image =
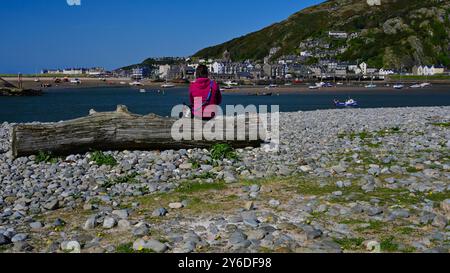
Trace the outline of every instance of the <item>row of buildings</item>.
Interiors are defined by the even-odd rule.
[[[107,71],[104,68],[100,67],[95,67],[93,68],[75,68],[55,69],[43,69],[40,74],[61,75],[68,75],[68,76],[79,75],[94,76],[92,77],[98,76],[98,77],[102,76],[106,76],[112,73]]]
[[[222,80],[286,80],[299,78],[303,79],[320,78],[333,78],[348,79],[364,77],[371,77],[383,79],[387,76],[394,74],[431,75],[443,74],[445,71],[444,67],[430,66],[417,66],[412,69],[412,73],[405,73],[405,71],[397,71],[393,69],[377,68],[370,67],[367,63],[340,62],[335,60],[319,60],[317,64],[308,65],[299,63],[292,57],[278,59],[279,61],[275,63],[256,63],[251,61],[239,62],[227,62],[219,60],[199,60],[198,63],[189,63],[173,65],[161,65],[151,68],[135,68],[129,71],[123,71],[120,76],[133,78],[137,80],[145,78],[149,78],[165,80],[184,79],[189,80],[195,78],[195,70],[200,63],[206,64],[214,78]]]

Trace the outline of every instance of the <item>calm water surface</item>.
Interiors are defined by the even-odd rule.
[[[48,90],[42,97],[0,97],[0,122],[30,122],[34,121],[49,122],[71,119],[88,115],[90,108],[99,111],[113,111],[119,103],[127,105],[130,111],[139,114],[155,113],[164,116],[169,116],[173,106],[188,101],[188,92],[187,88],[168,89],[164,95],[160,95],[154,90],[148,89],[146,93],[141,93],[135,88],[90,88],[88,89],[74,89]],[[224,94],[224,103],[234,105],[238,104],[247,105],[251,104],[260,105],[280,105],[280,109],[284,112],[317,110],[322,109],[334,109],[333,99],[345,100],[350,97],[358,100],[362,108],[401,107],[428,106],[450,106],[450,86],[433,86],[432,88],[418,90],[412,89],[398,90],[364,90],[347,92],[343,91],[318,91],[284,94],[269,97],[257,96],[251,96],[244,94]]]

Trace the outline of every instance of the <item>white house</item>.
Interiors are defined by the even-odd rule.
[[[104,74],[105,74],[105,72],[104,68],[99,67],[97,68],[92,68],[88,70],[87,74],[91,76],[100,76]]]
[[[223,63],[219,62],[215,61],[217,62],[212,63],[211,67],[210,68],[211,71],[216,74],[224,74],[225,70],[225,67]]]
[[[412,70],[413,70],[413,75],[424,76],[432,76],[438,74],[443,74],[444,72],[444,68],[442,67],[435,67],[434,65],[430,67],[428,66],[414,66]]]
[[[168,65],[160,65],[159,68],[159,75],[160,77],[165,79],[166,78],[167,78],[171,68],[171,66],[167,64]]]
[[[71,68],[67,69],[64,69],[63,72],[64,75],[80,75],[84,74],[86,70],[82,68]]]
[[[380,6],[381,4],[381,0],[367,0],[367,4],[370,6]]]
[[[340,31],[329,31],[329,36],[333,38],[342,39],[347,39],[348,37],[348,33]]]
[[[383,69],[383,68],[379,70],[379,75],[381,76],[385,76],[395,74],[393,70],[387,69]]]
[[[368,71],[367,70],[368,68],[367,63],[364,62],[360,64],[359,67],[361,69],[361,73],[364,75],[367,75]]]

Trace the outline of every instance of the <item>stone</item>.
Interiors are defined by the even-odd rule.
[[[256,185],[252,185],[250,188],[250,192],[259,192],[261,188],[260,186],[255,184]]]
[[[81,246],[79,242],[75,241],[71,241],[67,242],[63,242],[61,245],[61,248],[64,252],[69,253],[75,253],[73,254],[81,253]]]
[[[254,202],[252,201],[247,201],[244,206],[244,209],[248,211],[254,210]]]
[[[306,227],[308,228],[304,228],[304,230],[306,234],[308,240],[314,240],[319,238],[322,237],[323,233],[321,230],[313,228],[314,227]]]
[[[91,211],[94,210],[95,206],[94,208],[94,205],[88,203],[83,205],[83,210],[87,211]]]
[[[375,176],[376,176],[380,175],[381,171],[382,170],[378,167],[371,167],[368,171],[369,174]]]
[[[180,209],[184,207],[182,203],[181,202],[177,202],[175,203],[171,203],[169,204],[169,208],[174,209]]]
[[[132,232],[134,236],[138,237],[147,236],[149,233],[149,229],[146,224],[141,223],[134,227]]]
[[[11,240],[7,237],[2,234],[0,234],[0,246],[7,245],[11,243]]]
[[[367,251],[369,251],[371,253],[381,253],[381,245],[378,241],[372,240],[373,241],[368,241],[364,242],[364,245]]]
[[[255,228],[259,226],[259,221],[257,219],[253,218],[244,218],[243,220],[244,224],[245,224],[251,227]]]
[[[168,246],[156,240],[150,240],[146,242],[145,247],[157,253],[163,253],[168,250]]]
[[[160,217],[164,216],[169,212],[164,208],[160,208],[156,209],[154,212],[153,210],[152,216],[155,217]]]
[[[164,244],[156,240],[153,240],[145,241],[142,239],[137,239],[133,244],[133,248],[135,251],[139,251],[148,250],[158,253],[163,253],[167,251],[168,249],[167,245]]]
[[[84,224],[83,227],[84,230],[90,230],[95,228],[96,226],[97,219],[94,215],[93,217],[88,218]]]
[[[346,168],[342,166],[338,165],[333,167],[332,166],[332,171],[337,174],[341,174],[345,172],[346,172]]]
[[[436,214],[427,212],[425,212],[420,218],[420,224],[426,225],[431,224],[434,220],[436,216]]]
[[[280,202],[280,201],[272,199],[272,200],[269,201],[269,205],[274,208],[275,208],[279,207],[281,203]]]
[[[128,211],[124,209],[122,210],[116,210],[112,211],[112,214],[116,216],[121,219],[127,219],[129,215]]]
[[[232,233],[229,239],[229,243],[233,245],[239,244],[240,243],[246,240],[247,240],[247,235],[239,231],[235,231],[237,232]]]
[[[59,201],[57,200],[53,200],[49,202],[44,205],[44,208],[47,210],[51,210],[49,211],[55,210],[59,208]]]
[[[312,168],[310,166],[306,165],[302,166],[300,166],[300,170],[303,172],[308,173],[306,172],[311,172],[312,170]]]
[[[111,229],[115,227],[117,223],[115,219],[111,217],[105,217],[105,218],[103,222],[103,228],[107,229]]]
[[[41,222],[32,222],[34,223],[30,223],[30,228],[33,230],[38,230],[42,228],[43,226]]]
[[[395,218],[393,219],[402,218],[409,218],[410,216],[410,214],[408,210],[407,210],[401,209],[403,210],[395,210],[391,212],[391,217]]]
[[[247,239],[251,241],[254,240],[259,240],[257,241],[264,239],[264,238],[267,234],[267,232],[266,231],[262,229],[257,229],[259,230],[253,230],[249,231],[246,233],[248,238]]]
[[[130,222],[128,220],[122,219],[118,221],[118,225],[117,225],[119,229],[124,230],[128,230],[131,226]]]
[[[434,219],[432,223],[433,226],[438,228],[443,229],[448,225],[448,221],[447,217],[441,215],[437,215]]]
[[[180,169],[185,170],[191,170],[193,166],[193,164],[191,163],[183,163],[185,164],[181,164],[179,167]]]
[[[224,181],[228,184],[235,183],[237,180],[234,174],[230,172],[224,172],[223,177],[224,175]]]
[[[368,216],[377,216],[383,214],[383,209],[382,209],[378,207],[370,207],[367,211]]]
[[[24,241],[28,239],[28,235],[23,233],[19,233],[19,234],[14,235],[11,240],[12,243],[20,242]]]
[[[15,243],[14,242],[13,251],[17,253],[20,252],[29,252],[33,250],[33,248],[28,242],[24,241],[20,241]]]
[[[450,214],[450,199],[445,199],[447,200],[442,201],[440,205],[441,205],[441,209],[447,214]]]

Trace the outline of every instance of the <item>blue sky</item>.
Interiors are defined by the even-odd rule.
[[[81,6],[69,6],[66,0],[0,0],[0,26],[2,38],[0,45],[0,73],[34,73],[46,68],[103,66],[108,69],[113,69],[121,66],[140,62],[148,57],[161,56],[188,56],[205,47],[224,42],[230,39],[243,35],[284,19],[303,8],[324,1],[316,0],[139,0],[81,0]]]

